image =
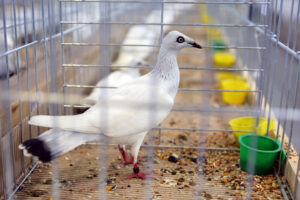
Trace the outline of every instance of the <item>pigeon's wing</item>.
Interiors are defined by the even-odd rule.
[[[99,129],[104,134],[111,137],[116,137],[135,134],[150,130],[158,125],[169,113],[173,105],[173,100],[161,87],[153,86],[146,84],[129,84],[119,89],[111,98],[109,98],[101,101],[87,111],[86,110],[85,116],[89,122],[94,127],[90,130]]]
[[[90,105],[94,105],[98,101],[101,99],[107,98],[111,96],[116,90],[117,89],[113,87],[119,87],[124,84],[134,79],[134,78],[125,72],[121,71],[117,71],[110,73],[107,77],[98,82],[96,86],[100,88],[94,88],[90,95],[84,99],[82,105],[86,105],[86,104]],[[108,87],[106,88],[101,88],[103,87]]]
[[[117,87],[121,86],[126,83],[134,79],[130,76],[130,75],[123,71],[115,71],[111,73],[106,77],[106,78],[102,80],[97,83],[97,86],[101,87],[105,86],[112,87]]]
[[[84,133],[99,134],[104,134],[111,137],[116,137],[135,134],[150,130],[159,124],[169,113],[173,105],[173,99],[160,87],[143,84],[129,84],[118,89],[111,97],[101,100],[84,113],[79,115],[55,116],[50,116],[40,115],[34,116],[30,119],[29,124],[33,125],[59,129]]]

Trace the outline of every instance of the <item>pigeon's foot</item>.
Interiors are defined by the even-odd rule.
[[[132,179],[133,178],[146,179],[147,175],[146,173],[134,173],[126,177],[124,178],[126,179]]]
[[[125,159],[118,164],[120,165],[126,165],[133,164],[133,158],[131,157],[129,158],[127,157],[122,159]]]
[[[119,165],[124,165],[133,164],[133,160],[134,160],[132,156],[128,156],[125,150],[126,149],[124,149],[118,145],[119,150],[123,158],[123,161],[120,162]]]
[[[133,174],[132,174],[124,178],[126,179],[130,179],[134,178],[145,179],[153,179],[153,177],[149,177],[150,174],[151,176],[152,172],[148,172],[144,173],[140,172],[138,165],[137,167],[138,163],[135,163],[134,166],[133,170]]]
[[[123,161],[120,162],[119,165],[125,165],[134,164],[134,158],[132,156],[128,156],[125,150],[126,149],[123,149],[119,144],[118,146],[119,150],[123,158]],[[137,164],[141,164],[143,163],[137,162]],[[138,156],[138,159],[140,159],[140,156]]]
[[[129,159],[125,160],[125,159],[118,164],[120,165],[126,165],[133,164],[133,158],[132,157]],[[144,164],[138,161],[137,164],[144,166],[142,165]]]

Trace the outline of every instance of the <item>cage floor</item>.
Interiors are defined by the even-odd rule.
[[[106,183],[106,199],[230,199],[283,199],[280,189],[274,175],[260,176],[248,175],[239,168],[239,152],[227,150],[206,150],[166,148],[142,148],[140,152],[141,160],[144,165],[140,167],[142,171],[154,170],[149,181],[137,179],[124,180],[124,178],[132,173],[132,165],[119,167],[118,163],[122,160],[116,146],[109,146],[107,150],[107,160],[106,164],[108,179]],[[99,178],[102,174],[99,168],[99,160],[100,150],[99,145],[88,144],[78,148],[58,159],[58,170],[51,171],[52,164],[39,164],[37,168],[16,194],[14,199],[47,199],[52,200],[52,172],[58,172],[59,195],[61,199],[104,199],[105,192],[99,192]],[[233,134],[228,132],[182,131],[161,130],[160,144],[169,146],[204,147],[222,147],[227,148],[236,147]],[[186,128],[193,128],[228,129],[228,121],[237,115],[233,113],[227,114],[214,113],[210,114],[198,112],[172,112],[162,124],[163,127]],[[175,101],[176,107],[195,107],[200,105],[205,108],[216,109],[220,107],[242,109],[249,108],[249,105],[231,107],[222,103],[220,99],[220,93],[198,92],[178,92]],[[212,89],[217,87],[213,72],[208,71],[186,70],[181,72],[181,79],[180,88],[201,88]],[[203,55],[195,54],[191,48],[181,53],[178,58],[179,65],[185,63],[197,66],[212,66],[209,51],[203,50]],[[197,41],[204,45],[205,33],[201,27],[176,27],[176,29],[187,33]],[[148,145],[158,144],[158,132],[148,133],[144,143]],[[179,157],[177,162],[170,162],[168,159],[171,154],[175,154]],[[153,157],[152,161],[146,162],[148,156]],[[198,16],[192,16],[191,18],[198,21]]]
[[[148,181],[135,179],[125,180],[124,177],[128,176],[132,171],[132,166],[124,166],[119,168],[117,164],[121,161],[116,147],[109,147],[107,161],[108,176],[107,183],[107,199],[114,199],[154,199],[201,199],[239,199],[246,199],[250,197],[253,199],[283,199],[275,178],[271,175],[265,176],[254,176],[248,175],[239,168],[239,153],[234,151],[210,151],[202,152],[198,160],[194,159],[198,156],[199,152],[189,149],[182,150],[176,149],[156,149],[151,155],[155,156],[153,167],[154,171],[151,176],[155,179]],[[99,168],[99,146],[95,145],[85,145],[69,153],[59,159],[59,190],[61,199],[98,199],[105,196],[99,192]],[[51,164],[40,164],[27,181],[23,185],[22,189],[16,194],[15,199],[52,199],[51,194]],[[179,161],[175,163],[168,161],[169,155],[176,153],[179,157]],[[145,156],[148,151],[142,148],[141,155],[141,162],[145,163]],[[149,170],[144,164],[140,170],[145,171]]]
[[[132,165],[118,167],[118,163],[122,161],[116,146],[109,146],[107,150],[107,161],[106,165],[108,178],[106,192],[107,199],[231,199],[283,199],[279,186],[274,175],[260,176],[252,176],[240,170],[239,163],[239,152],[227,150],[206,150],[166,148],[142,148],[140,153],[142,162],[141,171],[155,170],[152,175],[153,180],[148,181],[135,179],[125,180],[125,177],[132,173]],[[104,193],[99,191],[99,177],[102,173],[99,167],[99,145],[88,144],[80,147],[58,159],[59,178],[58,182],[60,199],[104,199]],[[162,130],[161,135],[161,144],[170,146],[203,147],[222,147],[226,148],[237,147],[232,133],[228,132],[180,131],[170,131]],[[228,121],[235,116],[231,114],[209,114],[198,113],[172,112],[162,124],[163,127],[192,128],[203,128],[228,129]],[[15,199],[54,199],[51,195],[52,175],[51,164],[40,164],[15,196]],[[178,93],[176,100],[176,106],[191,106],[207,104],[213,107],[230,107],[221,103],[219,93],[208,95],[204,93],[194,93]],[[213,77],[208,81],[203,78],[203,72],[199,71],[194,72],[184,71],[181,75],[181,87],[194,87],[213,88],[217,86],[212,74],[205,72],[205,78]],[[144,143],[148,145],[158,144],[158,131],[147,135]],[[169,162],[168,157],[175,153],[179,158],[177,162]],[[153,157],[153,162],[147,163],[147,156]],[[205,60],[195,59],[195,63],[199,64]],[[186,60],[186,56],[181,56],[178,61]],[[250,107],[249,105],[245,105],[240,108]]]

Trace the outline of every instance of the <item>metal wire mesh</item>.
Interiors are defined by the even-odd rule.
[[[35,197],[59,199],[80,198],[119,199],[124,198],[181,199],[215,198],[234,199],[264,198],[295,199],[299,198],[298,174],[299,170],[299,140],[297,134],[299,127],[299,79],[300,63],[298,38],[300,3],[294,0],[266,0],[194,1],[104,0],[61,0],[57,1],[43,0],[1,0],[0,46],[1,124],[0,192],[4,199],[27,199]],[[53,115],[72,114],[87,106],[73,103],[95,88],[112,88],[103,86],[95,86],[95,82],[107,76],[112,69],[123,69],[136,68],[128,63],[116,63],[118,55],[122,52],[129,54],[143,53],[150,65],[142,68],[146,71],[151,70],[156,60],[156,56],[164,35],[171,30],[178,30],[202,42],[203,53],[184,49],[178,59],[181,76],[181,83],[170,116],[148,134],[142,149],[144,168],[155,171],[156,180],[144,181],[135,180],[128,185],[121,178],[117,178],[118,190],[107,190],[107,182],[114,172],[125,176],[127,168],[115,169],[110,166],[115,162],[116,152],[112,147],[98,144],[83,146],[53,162],[49,165],[39,165],[33,160],[26,158],[17,148],[20,143],[43,133],[47,129],[28,126],[28,119],[35,114],[49,114]],[[266,117],[268,123],[267,134],[281,141],[281,148],[285,149],[287,159],[285,164],[274,168],[274,175],[260,177],[247,175],[241,171],[239,164],[239,148],[234,144],[233,134],[238,132],[253,133],[253,131],[231,130],[227,124],[230,119],[240,116]],[[230,72],[247,77],[251,90],[235,90],[218,88],[215,77],[220,72]],[[123,41],[127,31],[134,26],[143,26],[157,31],[157,35],[151,44],[127,43]],[[214,51],[224,49],[236,56],[236,62],[232,68],[221,67],[217,68],[212,59]],[[225,92],[248,92],[248,102],[242,106],[232,106],[222,103],[221,96]],[[171,153],[178,153],[183,161],[178,166],[166,161]],[[217,45],[211,41],[221,35],[226,43]],[[269,131],[271,119],[275,120],[275,131]],[[148,16],[155,12],[155,17],[149,20]],[[137,35],[135,41],[140,41],[142,37]],[[82,192],[83,185],[90,185]],[[260,189],[267,192],[264,197]],[[95,171],[85,171],[91,167]],[[52,99],[47,95],[55,94]],[[175,180],[175,186],[169,181]],[[79,166],[73,170],[73,165]],[[194,155],[197,161],[193,162]]]

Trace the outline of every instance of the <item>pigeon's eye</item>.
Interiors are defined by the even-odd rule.
[[[181,36],[180,35],[177,39],[178,44],[179,43],[183,43],[185,41],[183,37]]]

